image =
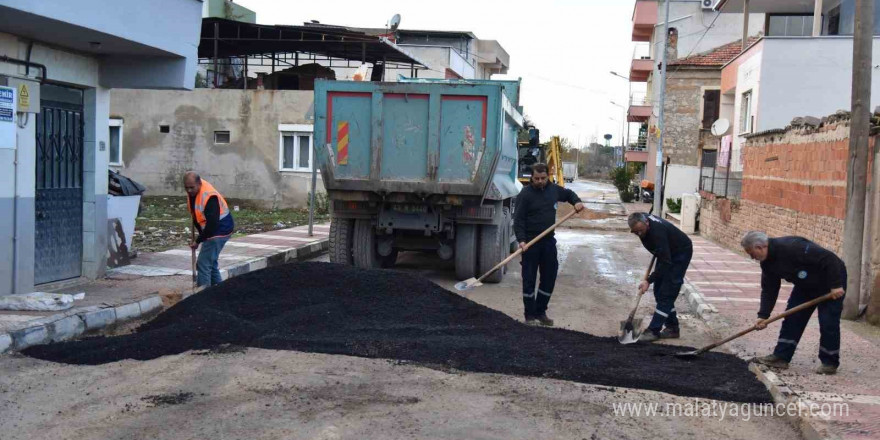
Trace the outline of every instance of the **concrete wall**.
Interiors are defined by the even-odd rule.
[[[312,124],[310,112],[314,98],[312,91],[240,90],[197,89],[191,92],[169,91],[116,90],[111,93],[111,116],[124,119],[122,157],[124,165],[119,171],[146,186],[148,195],[183,195],[182,176],[186,170],[195,170],[217,187],[225,197],[253,200],[270,207],[305,207],[310,186],[310,172],[280,172],[280,139],[279,124]],[[215,144],[213,136],[216,130],[230,131],[230,144]],[[160,133],[159,125],[169,125],[170,133]],[[324,191],[319,179],[318,190]]]

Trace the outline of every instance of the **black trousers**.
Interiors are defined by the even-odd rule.
[[[679,323],[675,309],[675,302],[680,292],[687,269],[692,258],[693,251],[691,250],[677,254],[672,256],[672,267],[663,278],[659,279],[654,282],[654,294],[656,303],[656,307],[650,323],[647,329],[655,333],[659,333],[664,326],[668,328],[675,329],[679,329]]]
[[[819,358],[822,364],[826,365],[839,366],[840,360],[840,321],[843,305],[843,297],[836,300],[829,300],[785,318],[782,324],[774,354],[787,361],[791,361],[800,340],[814,310],[818,309],[818,317],[820,328]],[[788,301],[786,309],[790,309],[827,293],[822,291],[810,292],[794,287]],[[844,286],[846,286],[846,279],[844,275]]]
[[[522,254],[523,301],[526,319],[543,315],[545,314],[556,283],[558,267],[556,240],[552,237],[545,237],[536,243]],[[536,288],[539,271],[540,273],[540,282]]]

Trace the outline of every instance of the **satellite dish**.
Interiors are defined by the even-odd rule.
[[[726,135],[729,131],[731,127],[729,120],[722,118],[717,120],[713,123],[711,127],[711,131],[712,135],[717,136],[722,136]]]
[[[391,31],[396,31],[399,26],[401,19],[401,18],[400,14],[396,14],[390,19],[389,23],[389,27]]]

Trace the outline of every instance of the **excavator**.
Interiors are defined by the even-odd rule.
[[[531,166],[536,163],[546,163],[549,169],[549,177],[551,182],[561,186],[565,185],[563,174],[561,147],[561,143],[558,136],[551,137],[550,141],[546,143],[540,143],[540,136],[539,129],[533,127],[529,127],[527,140],[521,135],[518,144],[518,162],[517,177],[523,185],[529,185],[531,176]]]

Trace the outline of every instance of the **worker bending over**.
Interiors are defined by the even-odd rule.
[[[752,231],[745,234],[741,242],[743,249],[755,260],[759,261],[762,270],[761,283],[761,300],[756,327],[761,330],[766,327],[765,321],[771,314],[777,301],[782,278],[795,285],[788,300],[787,310],[828,293],[832,293],[832,299],[784,318],[776,346],[772,354],[754,359],[758,363],[781,369],[788,368],[804,330],[813,312],[817,307],[820,330],[819,357],[821,365],[815,372],[821,374],[835,374],[839,365],[840,341],[840,320],[847,281],[847,274],[844,262],[833,253],[804,238],[795,236],[770,238],[764,232]]]
[[[679,294],[693,254],[692,242],[688,236],[669,222],[658,217],[644,213],[634,213],[627,218],[630,231],[639,237],[644,247],[656,257],[656,268],[647,280],[643,280],[639,286],[639,293],[643,294],[653,282],[656,307],[649,326],[640,338],[641,341],[650,342],[662,339],[680,338],[680,327],[675,308],[675,302]]]
[[[191,249],[196,249],[201,245],[198,257],[197,268],[197,286],[208,286],[218,284],[222,281],[218,263],[219,255],[234,230],[234,221],[226,201],[220,193],[208,182],[204,180],[195,172],[187,172],[184,177],[184,186],[188,195],[187,199],[189,211],[193,221],[193,226],[198,232],[198,236],[190,245]]]
[[[522,189],[516,200],[514,216],[514,231],[520,248],[524,249],[527,243],[539,235],[555,223],[558,203],[563,201],[572,204],[578,213],[584,208],[577,194],[570,190],[549,182],[548,168],[546,164],[538,163],[531,167],[532,173],[530,184]],[[554,321],[545,314],[555,286],[558,268],[556,241],[552,231],[540,240],[523,252],[522,256],[523,300],[525,312],[525,322],[530,325],[552,326]],[[536,289],[536,282],[540,269],[540,283]]]

